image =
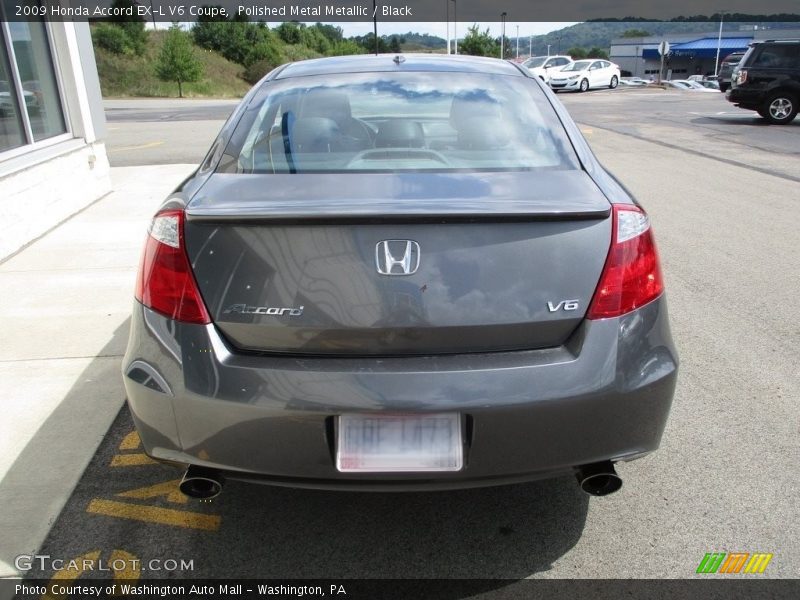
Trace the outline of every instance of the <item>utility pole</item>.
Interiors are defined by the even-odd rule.
[[[721,41],[723,26],[724,10],[720,10],[720,24],[718,38],[718,42],[716,54],[715,66],[715,70],[714,72],[715,76],[718,76],[719,66],[719,62],[721,45]]]
[[[504,50],[505,30],[505,26],[507,14],[506,12],[501,12],[501,29],[500,52],[500,59],[504,59]]]
[[[454,51],[457,56],[458,52],[458,40],[457,25],[458,21],[457,16],[457,0],[453,0],[454,6]]]
[[[516,58],[519,59],[519,25],[517,25],[516,28],[516,34],[517,32],[516,39]]]
[[[447,55],[451,55],[451,44],[449,23],[449,8],[450,0],[445,0],[446,6],[446,21],[447,35],[446,33],[447,39]]]
[[[373,21],[374,27],[375,49],[375,54],[378,55],[379,53],[379,44],[377,34],[377,12],[376,1],[378,0],[373,0],[373,16],[374,14]]]

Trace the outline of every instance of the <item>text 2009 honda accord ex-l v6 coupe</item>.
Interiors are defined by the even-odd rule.
[[[252,89],[228,120],[199,169],[170,196],[152,220],[138,275],[130,341],[122,370],[130,407],[147,454],[188,468],[180,488],[192,497],[211,498],[228,478],[300,487],[375,490],[422,490],[503,484],[575,472],[586,492],[601,496],[621,487],[612,463],[638,458],[658,448],[672,399],[677,370],[657,253],[647,215],[620,184],[600,166],[564,108],[540,81],[510,62],[466,57],[409,55],[344,57],[305,61],[278,68]]]

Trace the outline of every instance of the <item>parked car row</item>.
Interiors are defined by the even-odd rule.
[[[575,91],[584,92],[590,89],[603,87],[613,89],[619,85],[620,79],[620,71],[619,66],[605,59],[589,59],[573,61],[571,57],[563,55],[533,57],[522,63],[532,74],[537,76],[555,91]]]

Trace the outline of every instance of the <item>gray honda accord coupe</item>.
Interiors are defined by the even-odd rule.
[[[662,276],[649,218],[627,190],[599,164],[568,114],[549,89],[525,69],[505,61],[458,56],[381,55],[326,58],[285,65],[272,71],[247,94],[220,132],[199,168],[168,197],[150,224],[137,281],[130,339],[122,370],[129,406],[147,454],[186,469],[180,488],[189,496],[207,500],[221,492],[225,478],[287,486],[344,490],[426,490],[503,484],[575,473],[584,491],[602,496],[622,486],[613,463],[639,458],[657,449],[671,406],[678,363],[669,328]]]

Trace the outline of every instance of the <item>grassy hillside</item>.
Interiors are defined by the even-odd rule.
[[[178,97],[178,87],[176,83],[160,81],[155,75],[154,64],[162,43],[165,32],[159,31],[150,33],[147,49],[143,56],[116,54],[95,46],[95,54],[103,97]],[[184,97],[242,97],[251,86],[241,78],[242,67],[225,59],[217,53],[195,47],[195,52],[202,62],[204,69],[204,76],[197,82],[183,84]]]

